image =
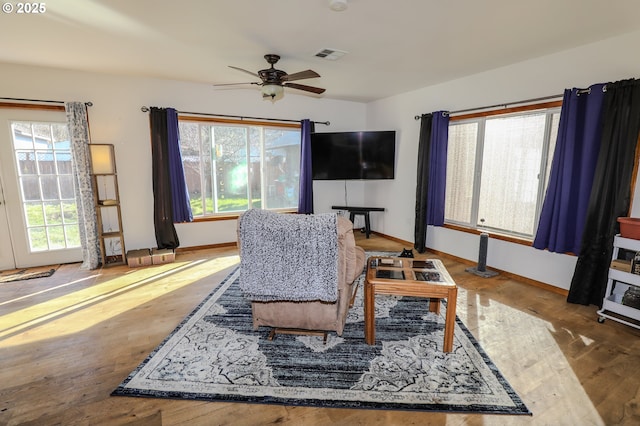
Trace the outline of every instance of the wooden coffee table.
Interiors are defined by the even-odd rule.
[[[457,286],[440,260],[434,259],[421,260],[410,258],[380,257],[370,257],[367,262],[367,270],[364,291],[365,340],[368,345],[375,345],[375,294],[422,297],[429,298],[429,311],[439,314],[441,299],[447,299],[443,352],[452,352],[456,312]]]

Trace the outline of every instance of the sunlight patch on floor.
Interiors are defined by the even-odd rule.
[[[204,259],[194,261],[178,262],[150,267],[135,269],[125,274],[114,277],[104,276],[105,281],[101,282],[99,277],[97,283],[89,287],[0,316],[0,347],[18,345],[58,336],[71,334],[96,325],[101,322],[212,275],[238,263],[238,256],[228,256],[208,260]],[[91,307],[91,315],[87,315],[83,309]],[[211,283],[212,289],[220,280]]]
[[[41,295],[54,291],[67,287],[73,286],[82,282],[92,280],[100,275],[92,275],[87,277],[86,277],[53,287],[45,289],[22,296],[2,302],[0,302],[0,307],[6,305],[17,302]]]
[[[541,400],[547,400],[543,405],[547,407],[555,407],[546,411],[543,418],[537,417],[544,424],[545,419],[552,423],[553,416],[560,416],[568,410],[573,409],[576,400],[580,400],[582,415],[587,424],[603,424],[596,408],[581,384],[567,356],[562,349],[561,344],[574,345],[580,344],[586,346],[592,344],[593,340],[585,336],[577,335],[564,327],[560,327],[529,312],[511,307],[483,294],[464,290],[459,293],[458,304],[460,308],[458,312],[459,316],[472,332],[497,366],[517,392],[521,394],[526,405],[535,413],[535,405]],[[563,382],[556,381],[558,371],[562,371]],[[538,356],[542,349],[546,355],[543,357]],[[562,396],[573,395],[570,399]],[[530,380],[536,376],[539,380]],[[573,401],[570,405],[565,401]]]

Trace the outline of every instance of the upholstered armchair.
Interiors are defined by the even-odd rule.
[[[264,210],[249,210],[240,216],[238,223],[238,241],[240,252],[240,286],[244,294],[252,303],[253,326],[256,331],[261,326],[268,326],[283,332],[295,332],[301,330],[318,331],[333,331],[341,336],[356,287],[354,280],[362,273],[365,261],[364,250],[355,245],[352,224],[348,219],[333,213],[311,215],[281,214]]]

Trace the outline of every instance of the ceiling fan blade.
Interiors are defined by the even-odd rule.
[[[245,69],[233,66],[228,66],[231,68],[240,71],[244,72],[251,75],[255,77],[259,77],[259,75],[255,72],[249,71]]]
[[[304,79],[315,78],[320,77],[320,75],[316,72],[312,70],[307,70],[295,73],[284,76],[283,80],[288,81],[292,81]]]
[[[227,86],[238,85],[253,84],[258,85],[262,83],[254,82],[238,82],[240,83],[235,83],[217,84],[213,84],[214,87]]]
[[[318,94],[320,94],[324,93],[326,89],[315,87],[293,83],[284,83],[283,86],[296,89],[310,92]]]

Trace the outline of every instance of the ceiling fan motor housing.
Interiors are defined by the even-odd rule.
[[[263,56],[267,62],[271,65],[271,68],[266,69],[258,71],[259,76],[265,85],[269,84],[273,84],[282,85],[282,78],[288,74],[284,71],[275,69],[274,66],[280,59],[280,56],[276,54],[267,54]]]
[[[257,72],[264,84],[277,84],[281,85],[284,77],[287,76],[287,73],[281,70],[276,69],[272,67],[272,68],[261,70]]]

